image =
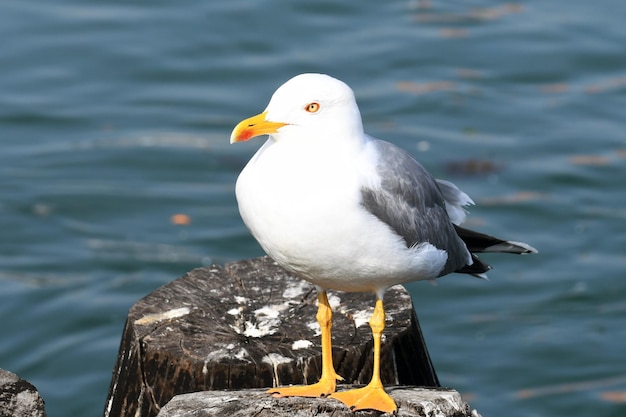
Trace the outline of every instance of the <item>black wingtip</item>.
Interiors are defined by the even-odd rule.
[[[474,254],[472,252],[471,256],[473,261],[472,265],[466,265],[454,272],[468,274],[478,278],[487,280],[489,278],[484,274],[493,268],[483,261]]]
[[[523,242],[509,241],[504,240],[488,235],[460,227],[455,226],[455,230],[459,236],[464,242],[470,252],[474,253],[497,252],[502,253],[523,254],[538,253],[537,249]]]

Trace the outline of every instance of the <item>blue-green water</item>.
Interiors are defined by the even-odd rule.
[[[435,366],[443,384],[457,389],[485,416],[626,416],[626,96],[626,3],[620,0],[593,2],[554,0],[502,4],[488,1],[404,1],[314,2],[290,1],[166,2],[3,0],[0,9],[0,366],[33,382],[45,398],[49,416],[97,416],[102,413],[126,313],[137,299],[197,266],[227,262],[263,254],[238,217],[234,195],[235,176],[262,141],[236,146],[227,145],[230,131],[239,120],[262,110],[276,87],[298,72],[326,72],[348,82],[356,93],[368,132],[405,148],[435,174],[455,182],[476,200],[468,225],[479,230],[530,243],[541,251],[535,257],[493,256],[489,283],[453,275],[433,286],[423,283],[409,284]],[[174,225],[169,218],[178,212],[190,217],[191,225]]]

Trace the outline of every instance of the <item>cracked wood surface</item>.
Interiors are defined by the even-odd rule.
[[[234,391],[206,391],[176,396],[161,410],[157,417],[215,417],[219,416],[242,417],[381,417],[390,415],[374,411],[351,412],[345,405],[336,400],[325,398],[275,398],[265,395],[264,390],[256,389]],[[399,407],[396,417],[480,417],[476,411],[472,411],[457,391],[441,388],[402,387],[396,386],[386,388]]]

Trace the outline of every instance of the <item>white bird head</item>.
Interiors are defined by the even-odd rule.
[[[288,133],[290,138],[321,138],[358,137],[362,136],[362,124],[360,115],[353,92],[346,84],[341,81],[324,74],[301,74],[291,79],[278,88],[273,95],[267,107],[262,113],[244,120],[235,127],[230,138],[231,143],[245,141],[260,135],[268,135],[277,140]]]

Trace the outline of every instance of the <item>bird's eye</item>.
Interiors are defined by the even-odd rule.
[[[320,104],[316,102],[311,102],[313,103],[310,103],[305,106],[305,110],[310,113],[314,113],[318,112],[320,108]]]

